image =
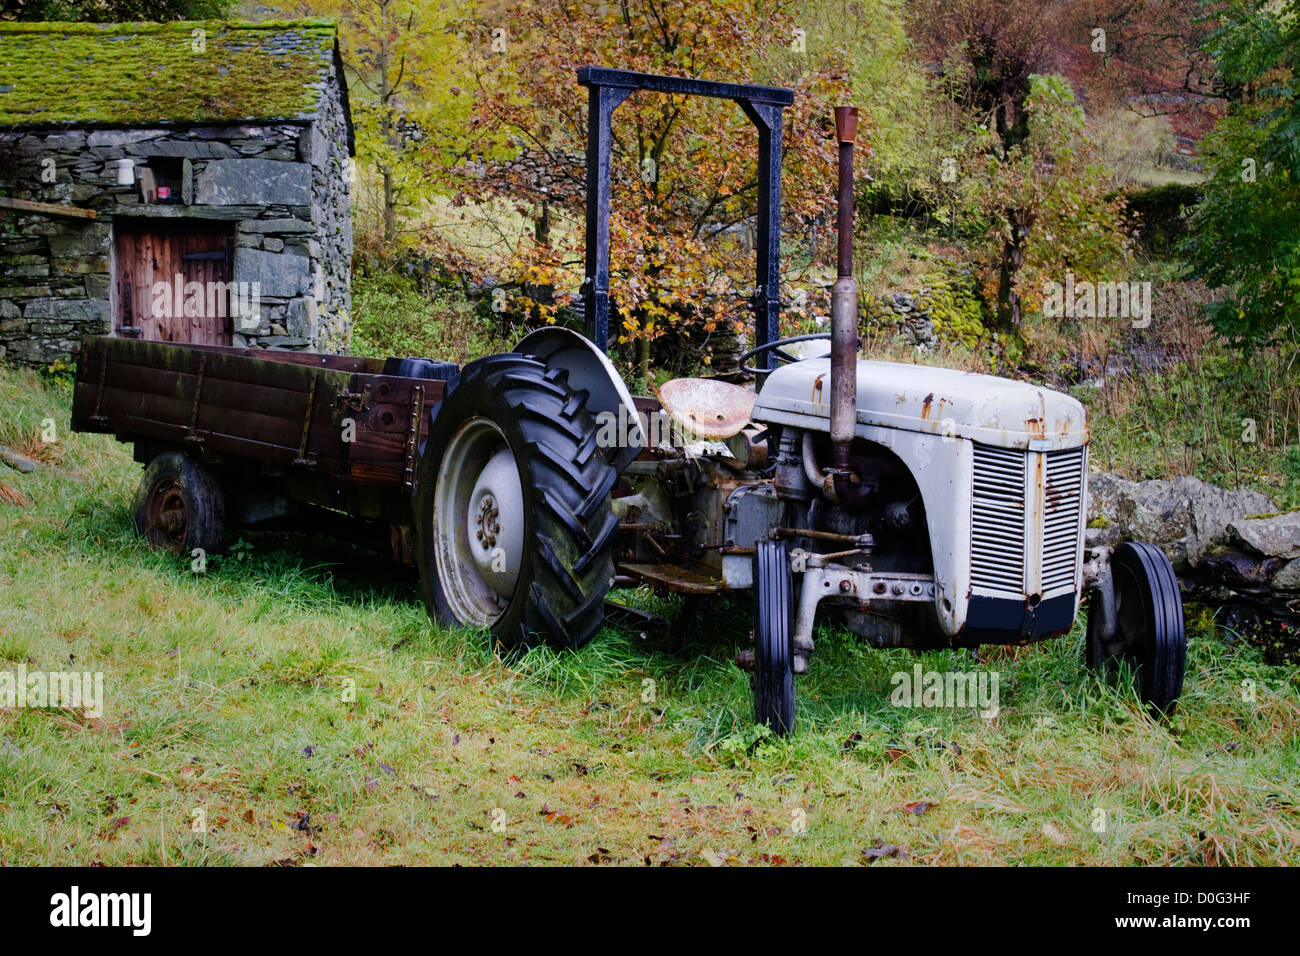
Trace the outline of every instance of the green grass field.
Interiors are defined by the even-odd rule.
[[[0,709],[0,864],[728,864],[1100,864],[1276,864],[1300,862],[1300,680],[1293,669],[1265,666],[1256,650],[1230,640],[1207,612],[1194,612],[1188,680],[1180,709],[1166,722],[1153,722],[1118,680],[1101,680],[1082,669],[1082,634],[1033,648],[925,654],[868,650],[838,631],[822,631],[811,674],[798,680],[800,733],[778,742],[751,726],[747,677],[730,660],[750,626],[744,602],[719,603],[700,619],[686,649],[671,652],[640,633],[609,628],[579,654],[538,651],[510,664],[493,658],[482,635],[430,627],[409,575],[298,539],[251,535],[196,575],[186,560],[150,551],[131,533],[129,507],[140,466],[108,436],[67,435],[69,390],[28,372],[0,370],[0,442],[25,447],[49,463],[30,475],[0,467],[0,669],[102,671],[103,716],[52,709]],[[910,709],[890,706],[891,675],[919,662],[929,669],[998,672],[1001,710],[990,720],[968,709]],[[648,594],[623,595],[649,609],[667,606]],[[41,422],[58,424],[54,443],[39,442]]]

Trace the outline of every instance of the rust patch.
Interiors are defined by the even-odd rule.
[[[819,375],[814,381],[811,397],[812,404],[823,404],[824,375]]]
[[[922,420],[927,420],[935,397],[933,392],[928,394],[923,401],[923,406],[921,416]]]

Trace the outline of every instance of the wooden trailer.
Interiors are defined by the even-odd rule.
[[[455,365],[418,360],[370,358],[143,341],[109,337],[87,337],[78,362],[72,420],[74,430],[110,433],[134,446],[134,458],[147,466],[168,453],[182,453],[199,467],[190,469],[220,483],[225,525],[241,526],[290,517],[306,504],[407,530],[419,448],[433,412],[458,370]],[[182,500],[160,488],[136,523],[153,544],[179,551],[199,547],[219,552],[219,535],[181,535],[176,508]],[[393,531],[398,557],[406,556],[409,531]]]
[[[571,647],[589,640],[603,621],[603,596],[613,579],[612,548],[617,524],[608,502],[616,471],[596,447],[587,389],[569,386],[568,371],[533,355],[514,353],[486,357],[464,366],[421,358],[380,359],[95,336],[84,338],[78,361],[72,415],[73,430],[108,433],[134,446],[134,458],[145,466],[134,504],[135,529],[153,545],[181,554],[220,553],[227,527],[301,526],[391,549],[395,558],[419,566],[423,595],[431,617],[444,623],[488,627],[503,646],[548,639]]]

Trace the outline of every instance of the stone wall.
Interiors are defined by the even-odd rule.
[[[46,203],[72,205],[96,211],[96,220],[0,210],[0,357],[26,364],[43,364],[77,353],[80,335],[110,332],[112,224],[119,217],[211,220],[235,223],[234,281],[261,282],[260,322],[233,330],[235,345],[342,350],[349,334],[351,237],[346,113],[334,78],[324,87],[315,121],[233,126],[120,129],[0,130],[0,195]],[[183,204],[145,204],[136,185],[118,185],[119,159],[145,164],[151,157],[178,157],[184,165]]]
[[[1102,472],[1089,476],[1089,546],[1112,546],[1122,540],[1148,541],[1161,546],[1175,567],[1185,598],[1221,611],[1219,622],[1230,630],[1262,645],[1269,660],[1300,660],[1300,512],[1278,512],[1270,498],[1248,489],[1224,490],[1191,477],[1137,482]]]

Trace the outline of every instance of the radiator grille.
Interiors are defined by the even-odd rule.
[[[975,444],[974,449],[974,477],[972,523],[972,586],[1017,596],[1023,595],[1025,525],[1026,453],[1018,450],[997,448]]]
[[[1079,551],[1079,541],[1085,460],[1085,449],[1079,448],[1050,452],[1046,456],[1046,490],[1043,541],[1043,559],[1042,588],[1044,594],[1065,587],[1073,587]]]

